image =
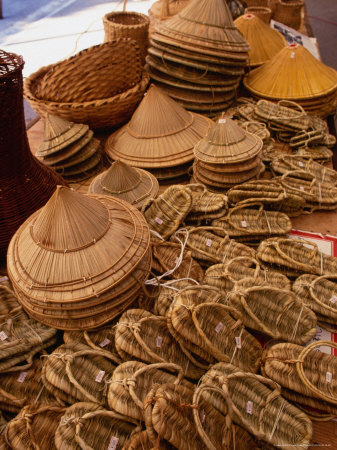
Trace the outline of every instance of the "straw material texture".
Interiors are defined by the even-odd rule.
[[[115,341],[117,350],[124,360],[133,358],[150,363],[162,362],[173,363],[182,367],[183,372],[186,377],[194,379],[200,378],[202,371],[191,362],[181,348],[179,344],[170,333],[166,323],[166,317],[156,316],[142,309],[130,309],[121,316],[116,329],[116,336]]]
[[[199,139],[206,134],[211,123],[209,119],[186,111],[172,99],[165,94],[158,88],[152,85],[127,125],[111,135],[106,143],[105,150],[110,159],[118,159],[133,166],[148,168],[166,168],[183,164],[189,162],[193,159],[193,147]]]
[[[148,365],[138,361],[127,361],[116,368],[109,384],[108,401],[110,409],[138,421],[144,421],[144,412],[143,403],[148,393],[154,385],[159,385],[167,383],[181,384],[192,389],[193,385],[184,379],[181,367],[171,363],[157,363]]]
[[[88,193],[96,194],[111,195],[121,199],[141,209],[144,203],[157,196],[159,189],[159,185],[157,179],[150,173],[141,169],[134,168],[120,161],[115,161],[108,170],[93,179],[89,187]]]
[[[268,24],[270,23],[271,16],[272,12],[270,8],[266,7],[258,6],[253,6],[245,9],[245,15],[253,15],[260,19],[263,23]],[[245,35],[244,37],[247,39]]]
[[[248,53],[249,58],[248,65],[253,66],[261,65],[270,59],[284,47],[286,46],[286,41],[282,34],[268,26],[258,17],[252,11],[252,14],[246,14],[240,17],[235,20],[235,25],[243,35],[250,46],[251,49]]]
[[[61,419],[55,434],[55,448],[64,450],[102,448],[113,448],[113,446],[123,448],[129,437],[136,428],[136,423],[126,417],[103,408],[95,403],[85,402],[79,402],[66,409]]]
[[[13,290],[12,285],[7,276],[3,276],[5,277],[0,277],[0,319],[1,323],[9,318],[14,316],[18,313],[23,313],[21,305],[20,305],[16,296]]]
[[[302,21],[302,10],[305,4],[305,0],[278,0],[273,15],[273,19],[286,25],[296,30],[300,29]]]
[[[246,373],[231,364],[219,363],[212,367],[202,379],[202,383],[210,384],[221,388],[225,394],[231,411],[232,419],[245,428],[257,438],[277,446],[280,445],[289,450],[293,448],[299,449],[308,447],[312,434],[312,427],[311,422],[307,416],[297,408],[286,401],[281,395],[280,386],[275,382],[256,374]],[[219,401],[219,397],[213,392],[213,401]]]
[[[268,100],[258,100],[254,109],[254,114],[259,120],[267,123],[269,127],[273,126],[279,128],[284,128],[290,130],[307,130],[310,125],[310,119],[302,107],[302,106],[297,103],[290,101],[281,100],[277,103],[274,103]]]
[[[136,298],[143,287],[142,282],[148,275],[151,262],[151,256],[149,248],[150,234],[144,218],[138,210],[125,202],[110,196],[86,196],[68,189],[60,188],[45,206],[20,228],[12,240],[8,256],[8,271],[20,301],[33,317],[62,329],[84,329],[100,326],[114,318]],[[49,271],[40,270],[40,267],[47,267]],[[58,267],[57,271],[51,268]]]

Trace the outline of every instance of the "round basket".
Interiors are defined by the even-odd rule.
[[[257,6],[250,6],[252,7],[247,7],[245,10],[245,14],[252,14],[256,16],[269,25],[270,21],[272,12],[270,8],[269,7]]]
[[[103,23],[105,35],[104,42],[109,42],[119,38],[130,38],[136,41],[139,46],[143,63],[145,62],[145,57],[147,53],[148,43],[148,32],[150,21],[149,17],[144,14],[133,12],[121,11],[123,12],[113,12],[106,14],[103,18]]]
[[[278,4],[277,2],[275,9],[273,16],[273,19],[286,25],[296,30],[298,30],[301,26],[302,17],[301,15],[302,9],[305,3],[304,0],[295,0],[289,1],[278,0]]]

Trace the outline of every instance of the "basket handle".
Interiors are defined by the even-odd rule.
[[[182,367],[173,363],[169,363],[156,363],[147,365],[137,370],[133,375],[132,380],[136,380],[137,377],[148,371],[152,369],[164,369],[177,371],[178,373],[177,377],[173,384],[179,384],[184,377],[184,375]],[[130,395],[135,403],[139,408],[143,409],[143,401],[140,400],[135,391],[135,387],[130,383],[128,386]]]
[[[233,428],[231,416],[231,407],[229,403],[229,398],[227,393],[218,387],[211,384],[202,384],[198,387],[197,387],[194,393],[192,402],[194,406],[195,405],[199,406],[199,402],[202,395],[205,391],[211,391],[216,393],[220,395],[224,400],[228,408],[228,412],[225,416],[226,422],[227,427],[229,430],[228,434],[226,434],[225,441],[222,442],[223,448],[230,448],[231,441],[231,437],[230,432]],[[196,428],[199,435],[202,439],[208,450],[219,450],[213,444],[207,435],[202,425],[200,418],[199,412],[199,408],[193,408],[193,415],[195,423]],[[221,413],[224,415],[224,412]]]
[[[200,325],[197,317],[197,313],[202,309],[206,307],[212,306],[213,308],[228,312],[232,316],[236,319],[235,324],[231,331],[235,331],[233,330],[242,324],[242,316],[240,312],[235,309],[235,308],[218,303],[209,302],[207,303],[203,303],[198,305],[192,309],[192,319],[195,327],[198,333],[209,349],[211,349],[213,356],[220,361],[226,362],[230,362],[230,357],[226,354],[222,353],[219,349],[215,347],[205,334]],[[230,336],[231,335],[227,335],[226,338],[227,342]],[[243,324],[242,326],[243,330],[244,328]]]
[[[83,335],[86,342],[88,346],[90,346],[92,349],[100,351],[103,349],[97,346],[96,346],[90,338],[88,331],[84,331]],[[122,362],[122,360],[115,355],[111,353],[112,356],[114,361],[117,364],[121,364]]]
[[[323,393],[310,382],[306,375],[304,371],[303,364],[306,357],[310,352],[312,350],[317,347],[322,346],[328,346],[337,349],[337,343],[329,341],[316,341],[306,347],[301,351],[299,356],[296,362],[296,369],[299,376],[301,380],[307,388],[315,394],[319,398],[335,405],[337,405],[337,400],[335,396],[327,395]]]
[[[126,11],[127,1],[128,0],[124,0],[123,5],[123,12],[125,12]]]
[[[313,280],[311,284],[309,286],[310,293],[315,302],[329,311],[335,313],[337,316],[337,309],[333,308],[330,306],[320,301],[318,297],[316,296],[314,292],[314,288],[317,282],[322,280],[323,279],[328,279],[326,280],[332,279],[336,279],[337,281],[337,276],[336,276],[322,275],[324,276],[320,276]]]

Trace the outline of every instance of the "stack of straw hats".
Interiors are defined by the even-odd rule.
[[[45,122],[45,134],[44,139],[36,154],[39,159],[46,165],[52,168],[57,172],[61,173],[64,178],[69,181],[80,181],[89,177],[100,167],[101,156],[100,147],[100,140],[93,138],[93,131],[90,130],[88,125],[82,124],[76,124],[54,115],[47,115]]]
[[[122,200],[109,196],[94,196],[84,195],[67,188],[59,187],[45,206],[29,218],[20,228],[10,242],[7,258],[8,273],[19,300],[30,316],[48,325],[61,329],[85,329],[94,328],[108,322],[119,314],[134,301],[142,290],[144,280],[148,275],[151,263],[150,232],[143,215],[135,208]]]
[[[159,185],[157,180],[150,172],[140,169],[132,167],[120,161],[115,161],[108,170],[94,178],[89,187],[89,193],[98,194],[111,195],[126,201],[130,203],[139,209],[151,198],[155,198],[157,196],[159,189]]]
[[[30,150],[26,132],[23,103],[23,86],[22,71],[24,64],[22,57],[0,50],[0,147],[1,151],[0,182],[0,259],[4,261],[9,241],[17,229],[29,216],[46,202],[55,190],[57,184],[65,183],[60,176],[40,163],[32,154]]]
[[[222,118],[211,128],[207,136],[198,142],[194,149],[195,159],[193,168],[194,180],[203,184],[212,189],[225,189],[232,186],[246,181],[259,175],[263,168],[261,161],[261,152],[263,144],[262,140],[257,136],[247,132],[241,128],[234,121],[229,118]]]
[[[223,110],[230,106],[233,100],[247,61],[249,46],[234,24],[232,17],[225,0],[192,0],[182,11],[168,20],[157,25],[156,31],[151,37],[149,53],[146,59],[148,64],[147,68],[152,79],[170,95],[192,111],[214,115],[218,111]]]
[[[248,53],[249,59],[247,65],[251,67],[260,65],[271,59],[276,54],[286,46],[286,41],[282,34],[268,25],[259,18],[253,14],[244,14],[235,20],[235,24],[244,37],[247,41],[251,49]]]
[[[273,101],[280,100],[289,100],[294,101],[301,105],[305,110],[314,115],[327,116],[335,111],[337,103],[337,72],[332,68],[327,66],[318,60],[307,50],[303,47],[297,44],[291,44],[280,51],[271,59],[260,67],[253,70],[245,77],[244,82],[246,87],[254,97],[262,99],[268,99]]]
[[[105,151],[110,159],[119,160],[132,166],[150,170],[159,180],[176,178],[180,175],[186,175],[186,172],[194,157],[193,148],[198,141],[207,134],[209,128],[213,122],[206,117],[187,111],[181,106],[155,86],[151,86],[149,90],[133,115],[129,123],[111,135],[106,142]]]

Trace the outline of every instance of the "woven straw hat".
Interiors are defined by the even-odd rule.
[[[151,256],[149,248],[150,234],[144,218],[138,210],[122,200],[109,196],[93,196],[83,195],[70,189],[59,187],[46,205],[26,221],[13,237],[8,254],[8,272],[20,301],[32,316],[48,324],[65,329],[89,328],[98,326],[110,320],[136,297],[141,287],[141,283],[148,274]]]
[[[193,0],[178,14],[163,23],[157,25],[156,30],[156,38],[160,33],[160,40],[164,42],[168,42],[176,40],[182,43],[182,48],[190,49],[208,54],[220,56],[229,52],[237,53],[238,55],[243,54],[244,60],[249,47],[241,34],[237,29],[234,24],[231,14],[225,1],[221,0]]]
[[[189,162],[193,159],[193,147],[198,140],[206,134],[211,123],[210,119],[187,111],[159,89],[152,85],[132,117],[129,123],[110,136],[106,143],[105,151],[111,159],[118,159],[133,166],[151,168],[171,167]]]
[[[89,126],[84,124],[76,124],[54,115],[49,114],[45,117],[44,128],[44,139],[36,154],[39,157],[43,157],[51,155],[74,143],[84,136],[89,131]]]
[[[124,200],[139,208],[150,198],[154,198],[157,196],[159,189],[159,185],[157,179],[150,173],[144,170],[132,167],[118,160],[113,163],[109,169],[96,177],[91,183],[88,191],[89,193],[110,195]]]
[[[262,64],[271,59],[275,55],[284,47],[286,46],[286,41],[282,34],[268,25],[259,18],[253,14],[245,14],[236,19],[234,23],[247,41],[251,48],[248,53],[249,59],[247,65],[250,66],[257,66]]]
[[[207,163],[223,165],[221,164],[236,163],[246,161],[260,154],[263,144],[262,140],[256,136],[243,130],[239,125],[229,118],[219,119],[219,120],[209,131],[208,135],[197,143],[194,149],[194,153],[197,159]]]
[[[255,96],[271,99],[308,100],[318,99],[329,94],[336,96],[337,84],[337,72],[332,68],[325,65],[310,54],[310,52],[300,45],[296,44],[291,44],[283,49],[262,66],[250,72],[244,79],[244,84],[249,91]],[[296,80],[296,82],[288,83],[289,79]]]

